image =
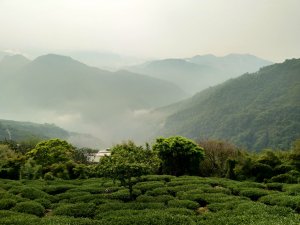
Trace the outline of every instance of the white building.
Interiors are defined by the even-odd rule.
[[[89,161],[94,162],[99,162],[100,158],[106,155],[108,156],[112,153],[108,150],[110,150],[109,147],[108,149],[100,150],[96,153],[92,155],[89,157]]]

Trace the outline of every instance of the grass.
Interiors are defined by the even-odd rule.
[[[128,190],[108,179],[97,178],[82,180],[37,180],[33,181],[27,180],[16,181],[6,180],[0,180],[0,225],[66,225],[70,224],[81,225],[92,225],[96,224],[111,225],[141,224],[145,225],[192,224],[209,224],[238,225],[242,224],[251,225],[271,225],[300,224],[300,184],[287,184],[276,182],[271,183],[241,182],[218,178],[207,178],[187,176],[180,177],[152,175],[142,177],[134,186],[134,192],[135,200],[130,200]]]

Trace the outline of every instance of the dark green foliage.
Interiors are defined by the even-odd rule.
[[[122,144],[117,145],[112,148],[110,156],[105,156],[101,158],[98,168],[99,172],[102,176],[111,178],[114,180],[119,180],[122,186],[126,186],[129,190],[129,194],[130,200],[134,198],[133,188],[134,182],[134,178],[139,178],[143,175],[154,173],[158,168],[160,162],[155,152],[149,149],[150,148],[145,149],[141,146],[137,146],[131,141],[126,142]]]
[[[196,201],[186,200],[172,200],[168,201],[168,203],[169,208],[170,207],[179,208],[185,208],[194,210],[198,208],[199,207],[199,203],[195,202]]]
[[[8,210],[15,206],[17,202],[18,201],[16,201],[12,199],[8,199],[4,198],[5,199],[0,199],[0,210]]]
[[[9,190],[9,192],[13,194],[22,196],[23,198],[27,198],[33,200],[33,199],[44,198],[49,198],[49,195],[46,193],[38,189],[31,187],[23,186],[19,186],[21,187],[14,187]]]
[[[4,211],[0,210],[0,224],[3,225],[41,225],[40,220],[36,215],[21,213],[10,211]]]
[[[39,203],[46,209],[52,208],[51,207],[51,201],[47,199],[43,198],[37,198],[39,199],[35,199],[34,201]]]
[[[243,196],[248,197],[252,200],[255,201],[259,199],[261,197],[269,194],[269,192],[268,191],[256,188],[250,188],[240,191],[240,195]]]
[[[100,224],[109,225],[141,225],[139,224],[148,225],[153,225],[151,224],[160,225],[195,225],[195,223],[192,219],[187,216],[179,215],[173,215],[166,213],[163,211],[157,211],[159,212],[149,213],[141,213],[141,214],[123,217],[117,217],[107,218],[109,219],[104,218],[100,220]]]
[[[32,214],[40,217],[44,215],[45,209],[40,203],[33,201],[27,201],[25,202],[21,202],[16,204],[16,206],[11,210],[18,212],[30,214]]]
[[[167,181],[151,175],[143,177],[142,181],[136,180],[133,191],[136,195],[136,200],[130,200],[129,191],[125,188],[113,183],[110,179],[100,178],[81,180],[55,180],[51,181],[37,180],[24,180],[20,181],[0,180],[0,225],[61,225],[72,224],[76,225],[139,224],[207,224],[211,225],[218,224],[229,224],[238,225],[242,224],[257,225],[277,224],[282,225],[290,224],[295,225],[300,223],[299,184],[289,184],[245,182],[240,182],[223,178],[208,178],[188,176],[174,177]],[[26,189],[29,193],[25,196],[34,200],[30,201],[21,197]],[[1,209],[1,203],[10,211]],[[281,189],[280,192],[269,189]],[[147,192],[142,195],[141,190]]]
[[[32,157],[35,161],[41,165],[46,166],[48,166],[57,163],[64,163],[72,159],[74,152],[74,147],[65,141],[58,139],[52,139],[47,141],[43,141],[37,144],[35,148],[26,154],[28,157]]]
[[[290,185],[285,185],[283,189],[283,190],[289,194],[290,195],[296,195],[294,196],[300,195],[300,184],[294,184]]]
[[[66,192],[68,190],[77,187],[74,185],[70,184],[66,184],[62,185],[60,184],[58,185],[48,185],[43,188],[43,191],[49,194],[54,195]]]
[[[91,203],[78,203],[74,204],[68,204],[59,206],[53,210],[53,214],[55,215],[59,215],[77,217],[87,217],[91,218],[94,217],[96,208],[96,205]]]
[[[299,212],[300,212],[300,196],[290,196],[283,194],[270,194],[272,195],[267,195],[260,198],[259,201],[264,203],[268,205],[276,205],[280,206],[289,207]]]
[[[159,157],[162,161],[161,167],[162,173],[174,175],[178,176],[185,175],[195,175],[199,173],[200,162],[204,157],[204,150],[192,141],[186,138],[179,136],[173,136],[175,137],[164,138],[160,138],[156,139],[156,143],[153,146],[153,150],[157,151]]]
[[[271,190],[282,191],[283,185],[282,183],[267,183],[266,186],[268,190]]]
[[[268,181],[270,182],[274,182],[289,183],[296,183],[298,182],[298,178],[287,173],[285,174],[281,174],[273,177]]]

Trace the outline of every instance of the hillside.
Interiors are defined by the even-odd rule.
[[[67,131],[53,124],[40,124],[29,122],[24,122],[8,120],[4,120],[0,119],[0,140],[12,140],[20,142],[20,141],[33,140],[45,140],[54,138],[58,138],[70,141],[73,145],[80,147],[91,147],[98,148],[102,147],[102,141],[92,136],[87,134],[83,134],[72,132]]]
[[[41,56],[26,64],[20,64],[16,56],[12,58],[5,57],[0,66],[0,91],[1,89],[0,102],[1,106],[0,115],[3,118],[21,120],[25,120],[54,123],[67,129],[74,130],[80,132],[91,132],[95,135],[104,139],[108,139],[113,136],[114,140],[125,139],[129,138],[126,129],[134,119],[136,111],[141,110],[154,108],[175,102],[187,96],[183,91],[172,83],[154,78],[125,71],[111,72],[88,66],[69,57],[52,54]],[[12,70],[9,65],[15,65]]]
[[[230,78],[236,77],[247,72],[255,72],[261,67],[272,64],[271,62],[248,54],[231,54],[223,57],[219,57],[212,55],[204,55],[202,56],[198,55],[191,58],[175,59],[167,59],[151,61],[137,66],[130,67],[129,70],[173,82],[187,92],[193,94],[211,86],[221,83]]]
[[[222,84],[199,93],[187,100],[167,108],[163,109],[168,115],[159,134],[168,135],[182,135],[196,139],[224,139],[249,149],[258,150],[269,147],[277,149],[289,149],[291,142],[300,137],[300,59],[292,59],[280,64],[276,64],[262,68],[256,73],[243,75],[238,78],[230,80]]]

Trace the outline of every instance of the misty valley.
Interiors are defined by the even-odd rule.
[[[21,55],[5,55],[0,63],[1,116],[0,123],[0,224],[9,224],[171,224],[299,224],[300,220],[300,97],[300,59],[291,59],[281,63],[274,63],[249,55],[232,54],[222,57],[206,55],[183,59],[168,59],[152,61],[113,72],[89,66],[68,56],[49,54],[30,60]]]

